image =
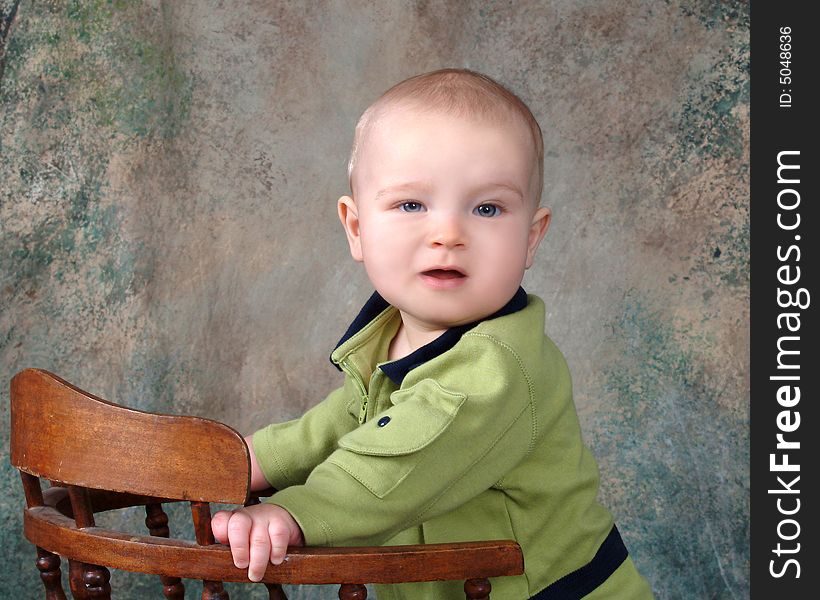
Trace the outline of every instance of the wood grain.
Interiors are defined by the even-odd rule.
[[[247,500],[250,474],[248,449],[241,435],[226,425],[202,418],[154,414],[116,405],[83,391],[49,372],[37,369],[27,369],[17,374],[11,382],[11,463],[22,471],[55,481],[86,487],[168,498],[235,504],[242,504]]]
[[[408,546],[324,548],[314,547],[292,548],[280,566],[268,565],[263,582],[286,584],[389,583],[482,578],[523,573],[523,560],[519,546],[514,541],[498,541]],[[135,535],[98,528],[78,529],[72,520],[50,506],[27,508],[24,518],[24,535],[30,541],[53,552],[87,562],[98,560],[109,567],[178,577],[239,582],[247,582],[247,571],[234,567],[228,546],[221,545],[201,546],[194,542]]]

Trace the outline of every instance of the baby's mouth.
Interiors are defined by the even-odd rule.
[[[466,277],[465,274],[455,269],[432,269],[423,272],[423,275],[437,279],[442,280],[457,279]]]

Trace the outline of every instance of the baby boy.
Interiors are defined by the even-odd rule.
[[[263,504],[214,515],[212,526],[217,541],[230,544],[234,561],[253,580],[260,580],[269,561],[279,565],[291,545],[395,545],[515,538],[524,553],[525,574],[493,581],[493,597],[503,599],[595,598],[640,600],[653,597],[645,580],[637,573],[609,513],[598,501],[597,463],[582,442],[567,368],[560,352],[544,333],[544,303],[519,287],[550,222],[550,209],[539,206],[543,180],[542,130],[521,99],[486,76],[466,70],[448,69],[413,77],[391,88],[365,111],[357,126],[349,167],[351,194],[338,200],[338,211],[353,259],[362,262],[375,291],[333,351],[330,359],[345,374],[344,384],[299,419],[269,426],[250,436],[253,490],[273,487],[279,490]],[[379,587],[378,598],[464,598],[460,581]]]

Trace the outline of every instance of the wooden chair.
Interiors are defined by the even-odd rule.
[[[11,464],[20,470],[25,495],[24,536],[37,547],[37,565],[49,600],[65,600],[61,583],[60,556],[68,558],[70,590],[75,599],[110,599],[109,567],[159,575],[166,599],[181,600],[184,594],[182,578],[203,580],[203,600],[228,600],[222,581],[250,583],[245,570],[234,567],[228,546],[215,543],[210,527],[210,503],[239,504],[257,502],[249,494],[249,453],[242,436],[224,424],[196,417],[153,414],[115,405],[85,392],[45,370],[28,369],[16,374],[11,383]],[[366,599],[365,583],[391,583],[464,579],[466,599],[488,599],[491,588],[488,578],[523,573],[523,559],[519,546],[511,540],[411,546],[329,548],[307,547],[290,549],[286,561],[278,566],[268,565],[263,581],[272,600],[287,600],[280,584],[340,584],[340,600]],[[94,513],[144,505],[149,536],[96,527]],[[190,502],[196,540],[169,539],[168,519],[161,504],[178,501]],[[40,478],[51,481],[51,486],[43,491]]]

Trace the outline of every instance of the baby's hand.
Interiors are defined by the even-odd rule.
[[[213,516],[211,525],[214,536],[219,543],[229,544],[235,566],[239,568],[248,567],[248,578],[252,581],[261,581],[269,561],[275,565],[281,564],[284,559],[288,546],[299,546],[304,544],[302,530],[287,510],[275,505],[262,503],[232,511],[219,511]]]

